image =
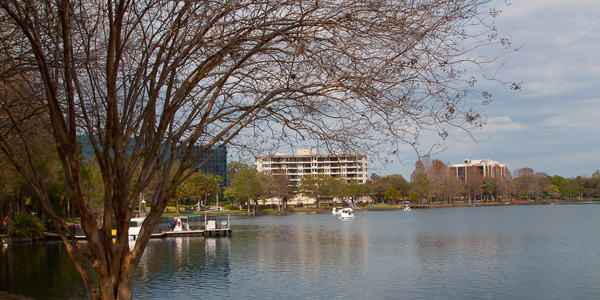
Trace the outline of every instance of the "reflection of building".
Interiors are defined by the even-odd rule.
[[[342,154],[336,153],[324,155],[318,155],[312,150],[298,150],[296,155],[279,154],[256,157],[255,163],[258,171],[271,174],[286,174],[292,182],[296,183],[304,176],[322,174],[348,181],[355,180],[359,183],[365,183],[367,176],[367,162],[366,155],[350,154]]]
[[[505,178],[507,174],[506,166],[490,159],[473,160],[469,159],[465,159],[463,164],[448,164],[449,174],[453,174],[459,179],[463,181],[467,181],[469,176],[470,171],[477,170],[482,177],[487,178]]]

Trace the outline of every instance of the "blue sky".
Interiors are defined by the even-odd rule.
[[[492,3],[502,11],[495,22],[500,36],[511,38],[513,46],[521,47],[519,51],[509,55],[502,62],[506,63],[497,75],[503,79],[522,83],[522,91],[513,91],[500,85],[490,85],[494,101],[483,108],[488,120],[484,129],[474,132],[477,143],[465,134],[457,133],[453,139],[446,140],[446,150],[431,157],[449,163],[460,163],[466,158],[476,159],[489,158],[507,165],[512,174],[518,168],[528,167],[537,172],[544,172],[551,176],[558,175],[569,178],[584,175],[591,176],[600,166],[600,3],[596,0],[514,0],[508,6],[503,0]],[[383,167],[375,165],[373,172],[384,175],[397,173],[409,178],[417,158],[416,153],[406,150],[402,164],[398,163]]]

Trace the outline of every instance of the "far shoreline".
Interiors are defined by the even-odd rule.
[[[592,199],[594,200],[576,201],[551,201],[529,200],[521,200],[506,202],[497,201],[489,202],[477,202],[473,203],[461,202],[457,202],[449,204],[443,203],[415,204],[410,205],[411,209],[447,208],[454,207],[469,207],[504,206],[542,205],[559,205],[600,204],[600,199]],[[275,209],[259,209],[256,213],[237,210],[228,212],[230,216],[250,216],[287,214],[308,213],[330,213],[333,206],[329,205],[323,206],[319,207],[310,207],[300,208],[290,207],[282,211]],[[379,204],[377,205],[356,207],[357,210],[372,211],[398,210],[403,208],[402,204],[395,205],[389,204]],[[212,211],[187,214],[178,214],[181,216],[187,216],[191,217],[202,216],[226,216],[226,211]],[[170,214],[167,216],[163,215],[163,217],[176,217],[176,214]],[[341,205],[335,205],[336,208]]]

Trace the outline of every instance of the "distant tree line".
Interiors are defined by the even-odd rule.
[[[171,200],[176,213],[181,213],[180,204],[187,205],[201,203],[205,206],[216,205],[220,202],[228,202],[231,208],[243,206],[250,211],[270,200],[276,200],[278,210],[285,209],[289,201],[299,194],[314,199],[317,205],[347,202],[352,203],[395,204],[407,199],[415,203],[444,203],[484,201],[545,200],[563,199],[567,201],[600,199],[600,170],[595,171],[590,177],[584,175],[571,178],[566,178],[557,175],[551,176],[541,172],[535,172],[530,168],[518,168],[512,174],[507,170],[503,177],[483,177],[478,168],[467,168],[469,181],[462,181],[448,171],[448,165],[438,160],[425,158],[416,162],[409,182],[400,174],[381,176],[373,173],[365,184],[324,175],[305,176],[294,186],[285,174],[268,174],[260,173],[250,164],[240,161],[231,161],[228,166],[231,183],[229,187],[221,186],[221,177],[210,174],[197,173],[179,186]],[[12,221],[27,215],[43,220],[47,218],[35,196],[30,186],[9,164],[3,163],[0,175],[1,190],[0,203],[0,214],[7,219],[7,223],[2,225],[3,232],[9,229],[9,225]],[[50,187],[48,191],[51,203],[62,217],[73,220],[78,217],[72,197],[65,183],[64,175],[56,155],[40,146],[39,154],[44,164],[44,177]],[[89,158],[82,167],[86,189],[90,198],[97,199],[92,204],[102,202],[102,183],[96,162]],[[151,198],[151,188],[141,196]]]
[[[485,177],[477,167],[468,167],[466,171],[468,180],[458,179],[455,174],[450,174],[448,164],[426,157],[415,163],[415,169],[411,175],[412,193],[417,193],[419,200],[425,202],[441,202],[450,203],[456,201],[502,201],[525,200],[550,200],[561,199],[569,201],[580,199],[600,199],[600,169],[590,176],[578,176],[574,178],[567,178],[557,175],[551,176],[542,172],[536,172],[532,169],[527,167],[517,169],[511,174],[508,168],[501,176]]]
[[[541,172],[535,172],[530,168],[518,168],[511,174],[509,170],[497,177],[484,177],[477,167],[467,168],[467,180],[462,180],[449,172],[448,164],[427,157],[416,162],[409,182],[400,174],[382,176],[375,174],[364,184],[323,175],[304,176],[296,185],[290,183],[285,174],[264,174],[247,165],[238,177],[230,172],[230,178],[234,178],[230,190],[232,201],[253,202],[254,206],[269,199],[276,198],[279,203],[278,208],[283,209],[287,201],[299,194],[314,199],[317,205],[344,202],[365,202],[395,204],[408,199],[414,203],[444,203],[486,201],[547,200],[561,200],[571,201],[583,199],[600,199],[600,169],[591,176],[578,176],[574,178],[566,178],[557,175],[551,176]]]

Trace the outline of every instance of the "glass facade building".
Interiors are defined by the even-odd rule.
[[[215,154],[200,168],[203,173],[208,174],[217,175],[221,177],[222,181],[221,183],[223,187],[228,187],[229,184],[228,179],[227,156],[227,146],[217,150],[218,147],[212,147],[191,167],[193,168],[197,166],[215,152]],[[94,152],[91,141],[87,135],[80,135],[79,137],[81,148],[81,152],[85,161],[89,157],[94,156]],[[203,146],[201,145],[195,145],[191,155],[194,156],[202,150]],[[133,146],[135,141],[131,139],[128,145],[128,154],[133,150]]]
[[[220,176],[222,180],[221,184],[225,187],[229,186],[228,178],[227,155],[227,147],[223,147],[220,149],[216,149],[219,147],[213,146],[205,153],[202,156],[192,167],[193,168],[197,166],[204,161],[211,155],[214,153],[214,155],[200,168],[204,174],[209,174],[216,175]],[[191,156],[198,154],[202,150],[203,146],[197,144],[192,151]]]

